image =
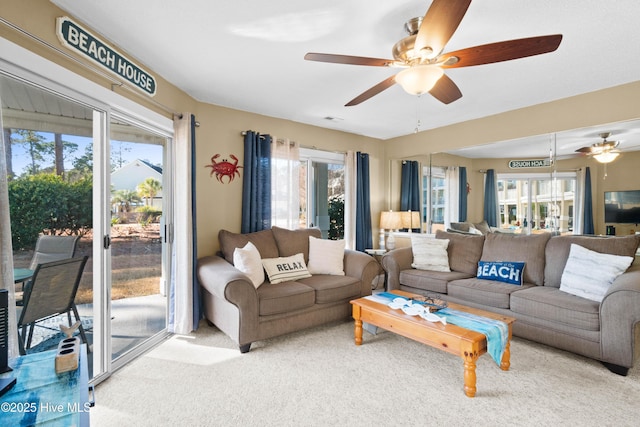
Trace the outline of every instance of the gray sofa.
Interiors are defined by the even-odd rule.
[[[435,239],[449,239],[447,250],[451,272],[418,270],[411,267],[413,255],[411,247],[400,248],[383,255],[382,264],[387,274],[387,286],[389,290],[398,289],[425,295],[436,295],[446,300],[517,318],[513,326],[514,335],[589,357],[600,361],[613,372],[626,375],[640,354],[640,263],[636,262],[613,282],[602,301],[598,302],[560,291],[560,283],[572,242],[596,252],[634,257],[640,241],[640,235],[616,237],[576,236],[570,235],[552,237],[548,234],[523,235],[495,233],[484,235],[471,235],[438,231]],[[476,278],[478,263],[482,261],[522,261],[526,263],[521,286]]]
[[[291,256],[302,252],[307,264],[309,255],[309,236],[321,238],[320,230],[316,229],[289,230],[277,227],[271,229],[247,234],[238,234],[223,230],[219,234],[221,256],[208,256],[198,260],[197,273],[202,292],[206,319],[226,334],[238,344],[242,353],[248,352],[252,342],[262,340],[338,320],[348,319],[351,315],[350,300],[371,294],[372,281],[379,271],[379,265],[374,258],[361,252],[345,249],[343,261],[345,276],[318,274],[311,277],[273,284],[267,281],[256,288],[247,275],[233,266],[234,249],[244,247],[249,241],[255,245],[263,259]]]

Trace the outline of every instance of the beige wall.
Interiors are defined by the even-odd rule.
[[[204,167],[213,155],[219,153],[224,157],[234,154],[243,161],[243,142],[242,131],[251,130],[293,140],[305,147],[315,147],[323,150],[344,152],[348,150],[365,152],[370,155],[371,201],[372,212],[378,212],[382,209],[385,193],[379,189],[385,188],[383,153],[381,141],[351,134],[305,125],[298,123],[200,103],[197,113],[197,118],[201,125],[197,132],[197,190],[198,246],[199,255],[214,253],[218,248],[217,233],[221,229],[239,232],[241,223],[242,179],[236,179],[230,183],[221,184],[213,177],[209,177],[210,169]],[[372,215],[375,222],[373,226],[377,228],[377,215]]]
[[[216,153],[226,156],[233,153],[242,160],[242,139],[240,132],[249,129],[295,140],[304,146],[333,151],[359,150],[370,154],[372,214],[374,245],[377,241],[379,212],[388,208],[397,209],[399,188],[398,159],[411,158],[428,165],[429,155],[452,149],[630,119],[640,118],[640,81],[625,85],[479,119],[383,141],[229,109],[198,102],[150,70],[158,80],[158,93],[153,99],[118,87],[115,91],[166,117],[171,117],[171,112],[193,112],[201,124],[197,131],[198,252],[201,257],[218,250],[217,231],[223,228],[239,232],[242,179],[237,179],[229,184],[221,184],[209,175],[209,169],[204,167]],[[54,46],[62,48],[55,34],[55,18],[66,14],[48,1],[37,1],[37,9],[32,1],[2,0],[1,17]],[[571,167],[593,166],[596,232],[604,233],[602,192],[611,189],[639,189],[640,173],[637,166],[639,154],[625,154],[610,166],[607,179],[602,181],[602,167],[591,160],[581,160]],[[0,36],[87,78],[111,90],[112,81],[89,71],[75,62],[1,23]],[[471,187],[469,219],[475,221],[482,218],[482,175],[477,170],[492,167],[499,170],[499,162],[439,157],[433,164],[440,166],[467,165]],[[117,46],[120,51],[126,52],[126,46]]]

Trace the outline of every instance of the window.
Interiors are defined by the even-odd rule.
[[[299,211],[299,224],[300,228],[316,227],[322,231],[322,237],[335,240],[344,238],[344,197],[345,193],[344,170],[344,154],[301,148],[300,153],[300,169],[299,192],[300,196]]]
[[[524,233],[555,232],[568,233],[573,231],[573,219],[576,182],[576,173],[556,173],[554,177],[549,174],[498,174],[498,193],[501,227]]]
[[[427,225],[427,233],[434,233],[439,229],[444,230],[446,201],[445,182],[445,169],[440,167],[432,167],[429,173],[429,167],[424,167],[422,179],[422,198],[423,202],[422,217],[423,223]]]

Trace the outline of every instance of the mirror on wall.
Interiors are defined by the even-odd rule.
[[[463,166],[467,168],[468,192],[467,196],[468,206],[467,219],[471,222],[478,222],[483,220],[484,186],[484,171],[492,169],[505,178],[499,182],[503,198],[500,215],[501,227],[514,231],[530,233],[544,232],[571,233],[576,231],[575,217],[578,213],[575,203],[575,194],[581,174],[589,166],[592,184],[594,221],[596,234],[605,234],[606,225],[604,219],[604,191],[640,190],[640,180],[627,177],[640,178],[635,166],[640,158],[640,120],[633,120],[511,140],[447,151],[429,153],[404,159],[394,159],[390,161],[389,209],[399,209],[401,173],[402,160],[419,160],[421,169],[421,189],[423,232],[433,232],[444,225],[440,213],[444,185],[441,180],[446,168]],[[612,163],[601,163],[581,148],[601,145],[603,133],[610,133],[606,141],[614,141],[616,150],[620,152]],[[551,159],[546,167],[510,167],[510,160],[532,160]],[[635,232],[635,227],[623,225],[616,234]]]

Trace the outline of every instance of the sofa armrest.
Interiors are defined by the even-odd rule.
[[[355,250],[345,249],[344,254],[344,271],[346,276],[357,278],[361,281],[361,296],[371,295],[372,291],[372,283],[379,271],[379,264],[374,258],[366,254]]]
[[[410,269],[413,258],[412,247],[405,247],[393,250],[385,254],[382,258],[382,265],[387,274],[387,290],[400,289],[399,275],[402,270]]]
[[[636,341],[640,336],[640,264],[635,263],[631,268],[617,278],[610,287],[600,306],[601,328],[601,345],[603,361],[626,367],[632,367],[634,361],[640,357],[640,345]]]
[[[258,297],[257,292],[249,277],[224,259],[218,256],[208,256],[198,260],[198,265],[197,272],[200,285],[215,297],[229,302],[237,306],[242,316],[256,316],[257,323],[258,303]]]

